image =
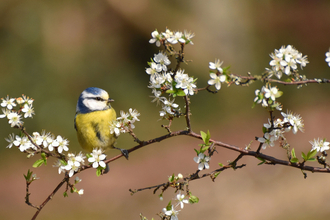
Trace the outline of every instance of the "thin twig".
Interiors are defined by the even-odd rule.
[[[45,200],[39,207],[38,205],[37,211],[32,218],[32,220],[35,220],[42,209],[53,197],[62,186],[64,183],[69,181],[69,177],[66,173],[65,179],[64,177],[63,179],[57,186],[53,191]]]
[[[189,132],[191,131],[190,115],[190,103],[189,98],[187,95],[184,97],[185,99],[186,110],[185,114],[187,127]]]
[[[260,80],[267,82],[274,82],[279,84],[288,85],[300,85],[314,83],[320,84],[321,83],[330,83],[330,79],[310,79],[299,81],[295,81],[287,82],[275,79],[269,78],[260,78],[252,76],[242,76],[234,74],[231,75],[233,75],[241,78],[246,80],[253,81]]]

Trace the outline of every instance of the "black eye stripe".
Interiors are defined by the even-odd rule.
[[[93,99],[99,101],[103,101],[105,100],[100,97],[86,97],[86,99]]]

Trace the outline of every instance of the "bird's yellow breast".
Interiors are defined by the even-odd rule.
[[[94,148],[103,148],[101,149],[111,148],[115,144],[116,138],[114,134],[110,134],[110,123],[116,119],[116,114],[115,109],[111,108],[109,109],[100,111],[96,111],[84,114],[77,114],[75,120],[75,124],[77,132],[78,140],[82,148],[91,152]]]

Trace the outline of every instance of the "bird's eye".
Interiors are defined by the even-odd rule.
[[[97,102],[98,101],[102,101],[102,98],[98,97],[96,97]]]

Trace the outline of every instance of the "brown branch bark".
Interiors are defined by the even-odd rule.
[[[40,212],[43,208],[53,197],[62,186],[65,182],[68,182],[69,178],[67,174],[66,175],[64,179],[63,177],[63,179],[57,186],[53,191],[45,200],[40,206],[34,207],[38,209],[32,218],[32,220],[35,220],[39,214]]]

